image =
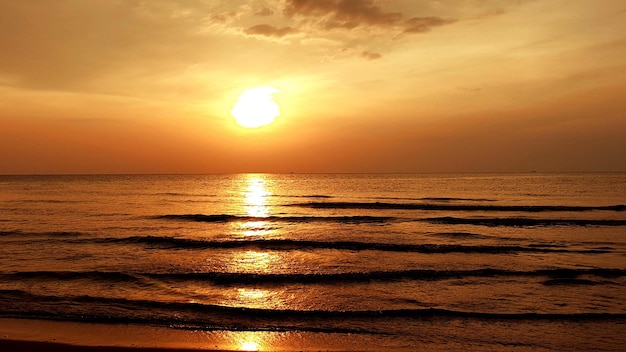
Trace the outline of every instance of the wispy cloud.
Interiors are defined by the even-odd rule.
[[[449,24],[456,22],[456,19],[449,19],[438,17],[416,17],[408,19],[404,23],[404,33],[422,33],[430,31],[432,28]]]
[[[281,38],[287,35],[292,34],[296,32],[292,27],[286,27],[278,28],[271,25],[265,24],[260,24],[247,28],[245,31],[246,34],[253,35],[260,35],[264,36],[271,37]]]
[[[342,28],[351,29],[360,26],[372,25],[375,26],[387,26],[395,24],[403,18],[402,13],[392,12],[386,12],[372,0],[362,0],[358,1],[350,0],[289,0],[284,10],[284,14],[289,17],[297,16],[302,18],[306,18],[317,21],[321,26],[329,29],[336,28]]]
[[[367,51],[363,51],[361,54],[361,56],[368,60],[375,60],[380,58],[383,56],[379,53]]]
[[[288,0],[283,11],[285,16],[313,24],[319,28],[328,30],[337,29],[344,29],[349,30],[357,28],[377,27],[407,33],[421,33],[429,31],[434,27],[441,26],[455,22],[455,19],[432,16],[426,17],[416,17],[408,18],[404,13],[385,11],[375,0]]]
[[[263,7],[263,8],[255,12],[254,15],[259,16],[270,16],[274,14],[274,11],[267,7]]]

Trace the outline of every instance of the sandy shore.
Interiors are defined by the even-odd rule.
[[[0,351],[7,352],[39,351],[52,352],[174,352],[213,351],[217,350],[196,349],[166,348],[160,348],[108,346],[85,346],[48,342],[26,341],[2,339],[0,341]]]
[[[126,325],[82,323],[23,319],[0,319],[0,352],[15,351],[136,351],[146,352],[169,351],[231,351],[254,350],[276,347],[281,350],[290,350],[298,345],[298,341],[288,338],[281,333],[257,332],[209,331],[199,331],[137,325]]]
[[[4,352],[21,351],[54,351],[148,352],[199,351],[354,351],[356,346],[362,346],[364,335],[311,333],[305,332],[234,331],[204,331],[138,325],[104,324],[23,319],[0,319],[0,351]],[[356,348],[356,350],[372,350],[370,349]]]

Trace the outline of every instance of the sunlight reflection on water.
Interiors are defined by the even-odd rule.
[[[264,175],[249,174],[245,175],[246,179],[246,189],[242,191],[242,195],[244,195],[244,208],[248,216],[255,217],[265,217],[269,216],[269,212],[270,210],[267,204],[267,198],[271,195],[266,185],[267,181]]]
[[[269,198],[273,195],[270,182],[268,180],[268,175],[260,174],[244,174],[236,183],[236,187],[239,187],[239,192],[242,197],[240,212],[252,218],[259,218],[249,221],[233,223],[233,234],[240,235],[244,237],[256,237],[269,235],[275,232],[275,227],[269,222],[262,219],[271,215],[271,208]]]
[[[228,334],[231,339],[230,346],[228,346],[228,350],[241,351],[253,351],[266,350],[270,349],[274,346],[269,335],[261,333],[252,331],[242,331],[235,334]]]
[[[238,252],[234,253],[228,267],[229,271],[234,272],[266,273],[281,272],[285,266],[284,261],[282,256],[276,253],[268,252],[263,252],[255,250],[249,250],[244,252]]]

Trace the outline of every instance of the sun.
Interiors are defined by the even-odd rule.
[[[246,90],[240,95],[231,112],[231,114],[239,125],[245,128],[256,128],[271,124],[280,114],[280,109],[278,105],[273,99],[273,95],[280,90],[272,87],[257,87]]]

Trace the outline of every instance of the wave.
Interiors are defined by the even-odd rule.
[[[492,199],[478,198],[467,198],[447,197],[425,197],[420,200],[429,201],[447,202],[462,201],[483,202],[491,202],[496,201]]]
[[[541,283],[548,286],[563,285],[601,285],[607,282],[601,282],[592,280],[576,278],[556,278],[550,279]]]
[[[160,193],[154,193],[159,196],[182,197],[191,197],[198,198],[217,197],[217,194],[200,194],[180,192],[162,192]],[[323,199],[329,199],[334,198],[333,196],[321,194],[299,195],[277,194],[266,195],[269,197],[282,198],[302,198]]]
[[[290,223],[326,222],[351,224],[366,223],[383,223],[397,221],[408,221],[406,219],[390,216],[369,216],[365,215],[343,216],[266,216],[262,217],[221,214],[168,214],[151,217],[157,219],[185,221],[215,223],[244,222],[285,222]],[[524,227],[531,226],[626,226],[626,220],[618,219],[542,219],[518,217],[512,218],[464,218],[445,216],[447,217],[436,217],[417,219],[407,219],[410,221],[425,221],[430,223],[455,225],[462,224],[470,225]]]
[[[351,223],[377,223],[388,222],[397,219],[396,217],[382,216],[332,216],[328,217],[316,216],[267,216],[263,217],[222,214],[212,214],[208,215],[202,214],[169,214],[156,216],[154,218],[159,219],[214,223],[239,222],[257,222],[261,221],[282,222],[328,222]]]
[[[83,201],[76,200],[72,200],[64,199],[66,200],[54,199],[14,199],[5,201],[7,203],[33,203],[54,204],[75,203],[83,203]]]
[[[141,275],[130,273],[126,273],[114,271],[109,272],[103,271],[27,271],[23,272],[4,273],[0,274],[0,279],[13,279],[28,280],[26,279],[43,280],[67,281],[74,280],[88,280],[110,282],[136,282],[141,280]]]
[[[85,240],[90,242],[134,244],[138,244],[167,249],[220,249],[243,248],[258,248],[266,250],[293,250],[328,249],[358,251],[372,250],[392,252],[409,252],[430,254],[453,253],[483,253],[496,254],[526,252],[547,253],[608,253],[614,251],[614,248],[606,247],[581,250],[569,250],[565,248],[549,245],[532,244],[528,246],[467,245],[445,244],[401,244],[349,241],[316,241],[281,239],[270,239],[218,241],[170,237],[152,236],[131,236],[133,237],[94,239]]]
[[[457,225],[461,224],[468,225],[477,225],[494,227],[499,226],[519,227],[538,226],[626,226],[626,220],[617,220],[603,219],[599,220],[593,219],[545,219],[523,218],[469,218],[447,217],[424,218],[423,221],[439,224],[444,224]]]
[[[271,283],[315,283],[354,282],[413,280],[443,280],[476,277],[529,277],[576,278],[582,275],[606,277],[621,277],[626,276],[626,270],[616,269],[551,269],[532,271],[515,271],[499,269],[453,270],[418,270],[383,271],[307,274],[298,273],[278,274],[237,273],[217,272],[173,274],[154,274],[149,276],[157,278],[207,280],[219,284],[248,284]]]
[[[397,210],[454,211],[489,211],[512,212],[582,212],[599,210],[602,211],[626,211],[626,205],[595,206],[541,205],[490,205],[468,204],[445,204],[423,203],[398,203],[376,202],[306,202],[302,203],[287,204],[286,206],[304,207],[318,209],[354,209]],[[458,199],[456,198],[425,198],[423,199],[441,201]]]
[[[159,193],[155,193],[155,195],[163,196],[182,197],[217,197],[217,195],[215,194],[199,194],[180,192],[163,192]]]
[[[24,280],[28,279],[41,281],[52,280],[90,280],[110,282],[128,282],[139,283],[147,279],[160,280],[207,281],[217,285],[254,284],[297,283],[304,284],[351,283],[378,281],[419,280],[431,281],[468,278],[476,277],[481,278],[516,277],[544,277],[550,279],[577,279],[583,276],[591,276],[608,279],[626,277],[626,269],[595,268],[589,269],[544,269],[532,271],[518,271],[503,269],[486,268],[471,270],[434,270],[424,269],[389,271],[350,272],[334,273],[258,273],[236,272],[172,272],[168,273],[140,272],[130,272],[72,271],[39,271],[4,273],[0,274],[0,280]]]
[[[494,202],[498,201],[494,199],[480,198],[469,198],[447,197],[414,197],[380,196],[375,196],[373,197],[354,197],[356,198],[373,200],[375,199],[382,200],[386,200],[417,201],[424,202],[422,201],[437,202]],[[357,202],[354,204],[362,204]],[[369,203],[361,203],[364,204],[371,204]],[[333,197],[327,197],[330,198],[335,198]],[[395,202],[391,204],[396,204]]]
[[[490,236],[478,234],[466,232],[440,232],[436,233],[430,233],[426,235],[433,237],[437,237],[457,239],[481,239],[492,238],[492,236]]]
[[[382,319],[398,319],[450,318],[504,320],[573,320],[577,321],[592,320],[626,320],[626,314],[618,313],[590,313],[584,312],[570,313],[500,312],[467,311],[437,308],[392,309],[376,310],[309,310],[269,309],[225,306],[192,302],[170,302],[87,296],[49,296],[37,295],[18,290],[0,290],[0,301],[4,303],[0,311],[0,316],[23,317],[65,320],[79,320],[85,322],[116,322],[161,324],[208,329],[231,329],[235,327],[248,330],[265,329],[279,329],[334,332],[341,328],[344,332],[370,333],[378,331],[377,324]],[[357,319],[365,324],[347,328],[334,324]],[[25,307],[24,301],[33,302],[33,308]]]
[[[278,194],[276,195],[272,195],[272,197],[281,198],[314,198],[327,199],[334,198],[333,196],[320,194],[300,195],[282,195]]]
[[[30,237],[34,236],[43,238],[56,237],[81,237],[86,235],[85,233],[68,231],[63,231],[41,232],[24,232],[20,230],[12,230],[8,231],[0,231],[0,237],[9,237],[13,236],[26,237]]]

